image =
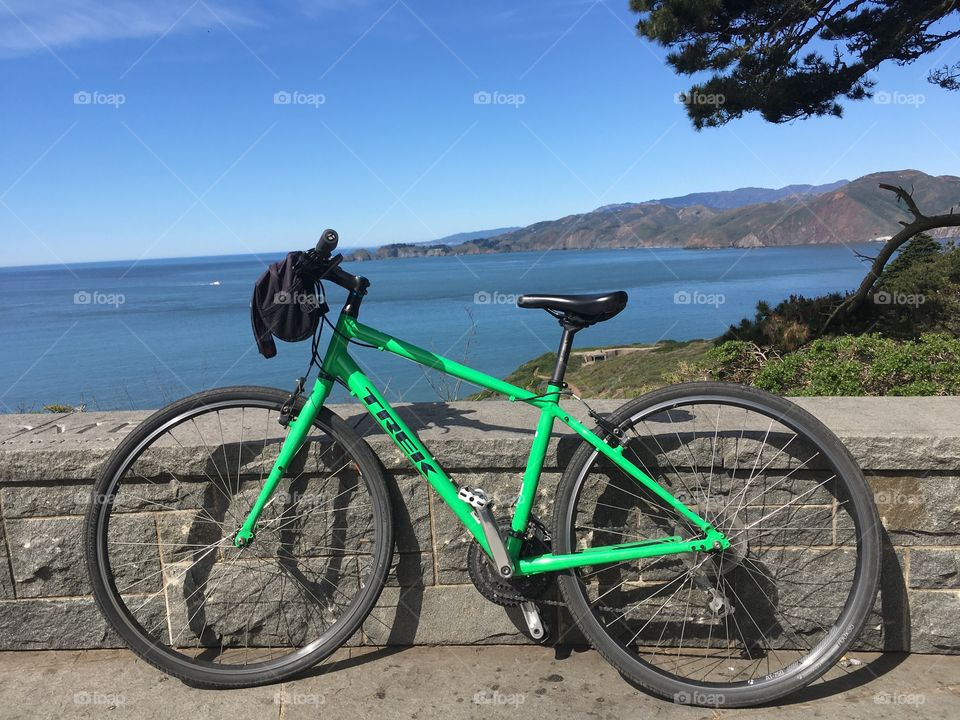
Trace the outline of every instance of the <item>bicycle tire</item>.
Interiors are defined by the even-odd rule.
[[[194,686],[209,688],[239,688],[279,682],[317,664],[345,643],[355,633],[372,610],[385,584],[393,553],[393,531],[390,499],[381,464],[366,442],[339,417],[327,408],[321,408],[314,422],[314,431],[331,440],[324,453],[336,448],[355,468],[370,502],[369,519],[373,546],[369,553],[368,574],[358,581],[359,588],[339,618],[303,647],[274,659],[242,665],[210,662],[202,657],[208,650],[197,641],[198,656],[191,657],[176,647],[172,626],[166,636],[169,646],[145,629],[142,618],[136,616],[118,588],[117,576],[111,564],[110,525],[114,507],[126,501],[116,495],[124,489],[124,481],[133,486],[134,478],[127,478],[127,470],[134,467],[140,458],[150,458],[148,451],[167,429],[182,449],[184,447],[173,431],[190,418],[200,433],[196,418],[216,410],[218,420],[222,421],[221,413],[240,408],[263,409],[271,424],[288,398],[288,393],[270,388],[244,386],[210,390],[180,400],[154,413],[124,439],[111,456],[97,479],[86,518],[85,539],[87,565],[96,602],[110,626],[137,655],[155,667]],[[277,558],[268,557],[263,563],[276,558],[281,577],[292,576],[291,584],[300,594],[303,607],[315,601],[319,608],[319,591],[310,590],[311,599],[302,589],[308,580],[306,560],[286,549],[277,551]],[[294,531],[286,505],[273,534],[287,538],[277,546],[290,546],[289,537]],[[335,512],[312,509],[305,502],[308,496],[304,493],[292,505],[299,508],[300,515],[292,516],[297,523],[303,524],[310,513],[329,514]],[[169,587],[176,585],[169,580],[161,562],[161,588],[169,616]],[[284,591],[281,587],[277,612],[285,618],[290,638],[297,633],[290,630],[289,617],[280,607],[284,601]],[[238,468],[237,489],[241,486],[239,464],[245,449],[241,428],[241,441],[236,453]],[[224,538],[213,554],[217,556],[232,549],[228,538]],[[324,563],[329,583],[329,567],[338,560],[310,558],[316,563]],[[202,603],[209,603],[213,592],[209,586],[201,593]],[[158,558],[170,548],[160,548],[160,527],[157,523]],[[337,507],[334,519],[354,510]],[[209,525],[211,514],[205,510],[201,521]],[[158,442],[154,454],[161,458],[163,449]],[[348,569],[345,573],[348,590],[352,581]],[[166,510],[160,508],[154,519],[163,517]],[[235,566],[245,567],[240,559],[235,558]],[[304,402],[301,398],[294,411],[301,409]],[[267,634],[259,625],[253,631]],[[205,498],[212,494],[207,492],[196,496]],[[156,501],[148,510],[158,510]],[[155,634],[162,636],[164,631],[161,627]],[[240,425],[246,422],[242,411]],[[228,451],[224,449],[223,458],[227,460]],[[200,638],[207,629],[206,620]],[[273,462],[260,461],[267,467]],[[247,636],[251,635],[248,619]],[[221,651],[226,652],[221,638]],[[227,526],[224,518],[221,531]],[[134,571],[143,566],[134,564]],[[264,450],[268,442],[264,435]],[[355,488],[362,487],[358,479]],[[334,478],[347,472],[342,470]],[[221,439],[225,432],[221,426]],[[276,623],[280,632],[280,619]],[[215,457],[211,450],[210,461]],[[211,476],[211,483],[218,484]],[[303,637],[307,631],[299,631]]]
[[[714,707],[741,707],[766,703],[789,694],[811,683],[833,667],[863,629],[876,598],[880,566],[880,523],[870,489],[852,456],[831,431],[809,413],[784,399],[753,388],[732,384],[707,382],[682,384],[658,390],[627,403],[606,418],[606,427],[616,427],[628,438],[628,429],[639,422],[684,408],[687,418],[698,416],[690,408],[700,402],[754,410],[781,423],[811,442],[836,471],[836,494],[843,497],[844,510],[849,507],[854,529],[846,531],[856,539],[856,562],[851,587],[836,621],[824,630],[824,636],[806,655],[784,668],[746,680],[723,682],[699,680],[667,670],[669,657],[662,668],[656,664],[663,653],[643,649],[636,635],[627,642],[625,630],[619,633],[607,619],[617,608],[605,613],[602,601],[590,600],[591,568],[572,569],[559,575],[558,580],[565,601],[577,625],[596,650],[625,676],[651,693],[678,703]],[[554,547],[557,554],[577,551],[578,495],[584,495],[590,470],[599,453],[585,442],[576,450],[563,474],[558,490],[554,520]],[[692,594],[698,567],[687,562],[685,569],[676,569],[677,576],[690,575],[688,597]],[[704,651],[701,631],[700,645],[687,651],[694,658],[707,656],[711,648],[709,639]],[[673,607],[665,613],[680,616],[685,630],[691,611],[689,607],[678,612]],[[762,656],[761,649],[742,638],[746,653]],[[677,653],[676,669],[691,667],[696,661],[680,663],[682,647]],[[657,594],[656,583],[638,594],[651,598]],[[663,640],[670,621],[662,618],[656,622],[664,627],[658,642]],[[732,602],[730,616],[736,617],[739,602]],[[654,622],[649,617],[638,634],[642,634]],[[790,596],[781,591],[775,595],[782,602]],[[617,619],[617,627],[627,624],[624,616]],[[722,590],[725,577],[717,573]],[[734,600],[749,602],[735,593]],[[645,618],[642,613],[631,629]],[[707,446],[701,435],[699,448]],[[637,644],[636,650],[631,650],[630,641]],[[612,586],[617,577],[605,581]],[[749,533],[743,547],[749,547]],[[719,509],[718,517],[729,510]],[[750,550],[739,549],[748,557]],[[800,641],[788,639],[786,645]],[[704,661],[704,679],[708,667]],[[641,612],[638,605],[631,612]],[[677,589],[689,581],[684,579]],[[670,631],[676,636],[676,626]]]

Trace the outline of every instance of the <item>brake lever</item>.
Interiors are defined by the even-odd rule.
[[[342,263],[344,259],[342,254],[338,253],[338,254],[330,258],[322,276],[318,279],[323,279],[325,277]]]
[[[325,278],[337,267],[343,262],[343,255],[338,253],[337,255],[327,259],[322,259],[317,257],[316,250],[308,250],[294,268],[295,273],[310,274],[316,282]],[[323,269],[321,273],[317,276],[315,268],[322,264]]]

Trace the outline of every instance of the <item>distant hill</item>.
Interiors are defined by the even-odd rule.
[[[473,240],[483,238],[493,237],[515,231],[522,228],[516,226],[505,227],[492,229],[458,233],[450,235],[434,240],[426,241],[415,243],[417,245],[454,245]]]
[[[820,185],[809,185],[803,184],[791,185],[776,189],[749,187],[726,191],[691,193],[683,196],[661,199],[656,202],[673,207],[685,207],[700,205],[714,209],[723,210],[733,209],[754,204],[775,202],[795,196],[810,196],[817,195],[837,189],[849,183],[848,179]]]
[[[648,247],[673,247],[692,248],[753,247],[861,242],[892,235],[899,229],[898,221],[906,217],[905,208],[898,206],[892,193],[879,189],[878,183],[900,184],[912,190],[921,209],[930,214],[960,209],[960,178],[953,176],[931,176],[914,169],[870,174],[853,181],[820,186],[791,186],[774,190],[747,188],[719,193],[700,193],[672,199],[604,206],[593,211],[537,223],[496,235],[428,246],[397,244],[355,253],[353,259],[529,251],[534,250]],[[730,209],[708,205],[740,202],[752,195],[775,194],[779,199],[736,206]]]
[[[657,203],[676,208],[690,207],[699,205],[716,210],[727,210],[754,204],[775,202],[795,196],[812,196],[833,190],[848,184],[849,180],[840,180],[835,182],[819,185],[795,184],[776,189],[770,188],[748,187],[724,191],[690,193],[682,196],[650,200],[642,203],[626,203],[610,204],[598,207],[596,211],[622,211],[638,205]]]
[[[396,252],[386,251],[378,255],[379,247],[392,248],[421,248],[437,246],[455,246],[474,239],[491,237],[519,230],[520,226],[509,226],[507,227],[457,233],[433,240],[422,241],[410,243],[400,243],[383,246],[357,247],[350,249],[347,258],[352,260],[371,259],[378,257],[397,257]],[[411,255],[421,255],[432,254],[427,251],[411,250]]]
[[[906,209],[897,203],[893,194],[878,187],[880,183],[900,185],[912,190],[920,207],[930,214],[947,212],[952,208],[960,208],[960,178],[953,176],[931,176],[914,169],[866,175],[837,189],[808,198],[787,198],[778,202],[753,205],[721,213],[706,220],[697,227],[681,228],[668,235],[674,244],[686,247],[768,246],[859,242],[891,236],[900,229],[899,221],[908,217]],[[954,233],[957,229],[945,229]]]

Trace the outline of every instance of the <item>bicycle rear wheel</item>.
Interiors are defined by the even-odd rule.
[[[269,388],[240,387],[214,390],[183,399],[155,413],[129,435],[111,456],[97,481],[87,516],[86,551],[94,597],[111,626],[139,656],[167,673],[204,687],[243,687],[281,680],[322,660],[352,637],[369,613],[383,588],[392,558],[392,525],[389,495],[380,464],[366,443],[338,417],[324,407],[260,518],[253,543],[237,549],[232,541],[264,483],[288,431],[277,422],[288,394]]]
[[[862,630],[876,597],[880,560],[879,521],[870,491],[854,460],[836,437],[810,414],[786,400],[752,388],[724,383],[690,383],[660,390],[626,404],[606,419],[621,431],[625,456],[729,538],[732,546],[724,551],[683,554],[578,568],[561,575],[558,582],[574,619],[592,644],[622,673],[655,694],[686,704],[736,707],[768,702],[809,684],[833,666]],[[568,553],[599,546],[672,536],[697,537],[696,528],[585,443],[573,456],[558,490],[553,540],[555,552]]]

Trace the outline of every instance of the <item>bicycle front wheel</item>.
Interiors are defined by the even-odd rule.
[[[880,562],[879,521],[869,488],[854,460],[836,437],[812,415],[786,400],[749,387],[720,383],[693,383],[666,388],[630,402],[606,419],[619,430],[624,456],[728,537],[732,545],[724,551],[673,555],[574,569],[560,576],[559,583],[573,618],[596,649],[626,676],[656,694],[684,704],[737,707],[768,702],[808,684],[832,668],[863,628],[876,597]],[[555,515],[554,548],[559,554],[671,536],[698,537],[698,531],[688,521],[585,443],[574,455],[560,483]]]
[[[110,625],[140,657],[166,672],[201,687],[243,687],[281,680],[318,662],[350,639],[368,615],[384,585],[392,557],[392,528],[389,495],[380,464],[366,443],[341,419],[324,407],[261,516],[252,544],[239,549],[232,542],[269,474],[288,431],[278,422],[287,394],[270,388],[239,387],[202,392],[158,411],[127,436],[108,461],[97,482],[87,515],[86,538],[87,561],[94,595]]]

